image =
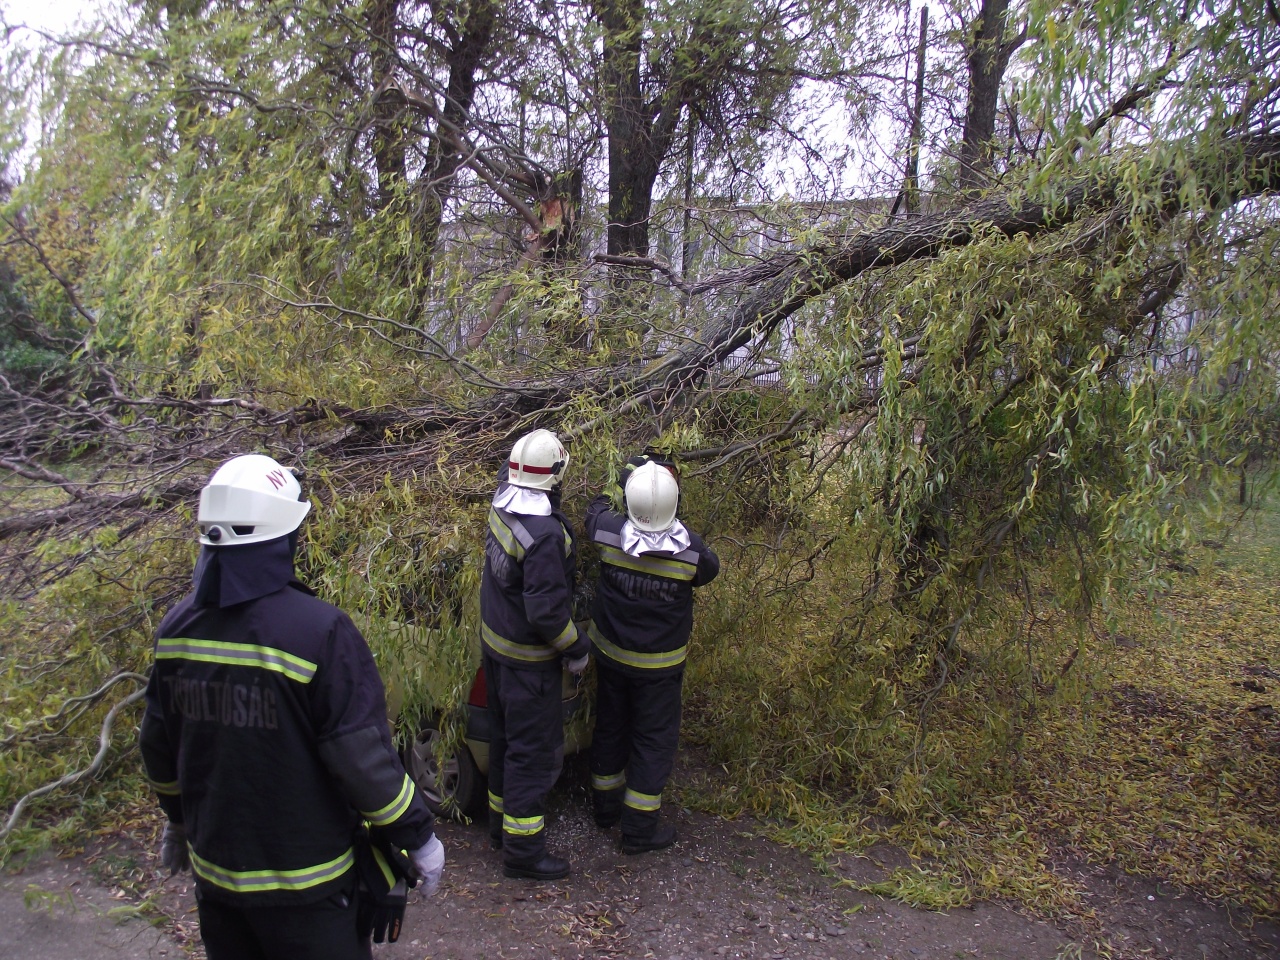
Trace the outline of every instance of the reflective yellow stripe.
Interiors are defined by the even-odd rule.
[[[408,810],[414,794],[414,784],[406,773],[400,793],[392,802],[377,811],[371,812],[361,811],[362,815],[372,824],[376,826],[384,826],[399,818]]]
[[[340,877],[354,865],[354,851],[349,847],[342,855],[328,862],[312,867],[289,870],[234,871],[220,867],[200,857],[192,849],[191,859],[194,872],[203,879],[215,885],[231,891],[241,893],[274,890],[305,890],[320,885]]]
[[[520,544],[512,531],[503,521],[497,513],[495,509],[491,507],[488,516],[488,523],[489,529],[504,551],[518,561],[524,560],[525,548]]]
[[[681,581],[693,581],[697,572],[697,565],[683,562],[674,558],[647,554],[635,557],[618,548],[604,544],[599,544],[602,562],[619,567]]]
[[[661,794],[655,795],[644,794],[629,788],[625,792],[623,803],[627,806],[642,811],[650,812],[659,810],[661,805]]]
[[[577,630],[571,618],[559,635],[550,641],[550,645],[559,651],[563,652],[571,648],[578,639]]]
[[[684,662],[687,657],[687,644],[672,651],[653,653],[645,653],[623,649],[607,639],[592,621],[589,626],[588,633],[595,647],[596,653],[621,664],[643,669],[658,669],[676,666]]]
[[[564,554],[567,559],[572,554],[573,544],[574,543],[573,538],[568,528],[561,524],[562,529],[564,533]]]
[[[495,812],[502,813],[503,809],[503,798],[489,791],[488,796],[489,808]]]
[[[167,796],[179,796],[181,792],[179,785],[177,781],[165,782],[159,782],[148,778],[148,782],[153,789],[159,794]]]
[[[524,818],[517,818],[504,814],[503,823],[504,832],[515,835],[528,836],[540,832],[544,826],[544,818],[540,816]]]
[[[387,885],[388,891],[395,886],[396,878],[390,866],[385,857],[379,848],[371,845],[370,849],[373,855],[375,862]]]
[[[545,645],[536,646],[514,643],[498,635],[486,624],[482,623],[482,637],[486,645],[495,652],[512,658],[532,662],[542,662],[557,659],[560,654],[555,650]]]
[[[605,775],[591,774],[591,781],[593,789],[601,791],[606,791],[618,789],[625,785],[625,772],[621,772],[613,775]]]
[[[157,641],[156,659],[186,660],[254,667],[280,673],[301,683],[308,683],[313,679],[318,665],[281,650],[263,645],[180,638],[163,638]]]

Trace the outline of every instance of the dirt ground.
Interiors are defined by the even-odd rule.
[[[664,810],[678,825],[680,840],[671,850],[638,856],[621,855],[617,830],[602,832],[592,823],[584,772],[573,761],[551,798],[550,838],[552,849],[572,858],[575,872],[564,881],[544,884],[502,878],[500,854],[489,849],[484,825],[440,824],[448,859],[443,887],[431,901],[412,897],[400,941],[375,947],[375,960],[516,960],[520,958],[606,958],[798,960],[988,958],[1043,960],[1096,957],[1096,931],[1061,927],[1023,915],[1006,905],[988,904],[942,913],[922,911],[853,890],[816,871],[806,855],[762,839],[752,822],[724,820],[669,806]],[[153,849],[123,835],[78,859],[51,862],[46,859],[0,879],[0,957],[31,960],[201,956],[189,876],[160,880]],[[1071,871],[1087,885],[1113,957],[1242,960],[1280,957],[1280,924],[1260,922],[1151,882],[1089,867]],[[877,879],[907,860],[899,852],[886,848],[841,864],[838,873],[862,880]],[[168,918],[152,929],[129,908],[149,893]]]

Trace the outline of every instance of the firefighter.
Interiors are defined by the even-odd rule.
[[[384,687],[367,644],[350,619],[293,578],[299,528],[310,509],[293,474],[269,457],[246,454],[222,464],[201,492],[197,519],[202,546],[191,591],[160,622],[139,741],[145,770],[168,820],[163,832],[160,861],[171,872],[193,869],[201,933],[209,960],[296,957],[311,960],[352,960],[371,956],[370,933],[397,935],[396,900],[386,888],[357,895],[356,861],[368,848],[367,839],[406,855],[404,872],[432,894],[440,881],[445,853],[433,830],[433,817],[406,774],[390,738]]]
[[[489,814],[491,844],[502,850],[505,876],[549,881],[569,875],[570,862],[547,851],[544,800],[558,778],[563,758],[563,731],[561,709],[562,664],[579,677],[588,665],[589,642],[572,620],[572,601],[576,567],[576,545],[570,523],[560,508],[560,483],[570,458],[555,434],[540,428],[518,439],[500,475],[489,513],[481,592],[482,656],[493,726],[490,743]]]
[[[623,853],[636,854],[667,848],[677,840],[674,826],[659,819],[662,793],[673,766],[679,734],[683,672],[692,624],[694,588],[710,582],[719,573],[719,560],[696,533],[691,532],[676,518],[679,488],[673,465],[644,456],[631,459],[624,470],[625,516],[613,510],[608,494],[599,495],[587,510],[586,532],[600,551],[600,571],[589,632],[597,665],[597,717],[590,754],[593,806],[596,824],[606,830],[621,821]]]

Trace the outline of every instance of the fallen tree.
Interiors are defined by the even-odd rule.
[[[1280,34],[1265,14],[1136,6],[1103,23],[1068,5],[1034,23],[1009,9],[1000,51],[1016,52],[1017,91],[995,70],[959,83],[982,115],[960,132],[944,122],[965,112],[919,93],[909,112],[911,167],[876,195],[910,197],[904,219],[886,203],[809,189],[802,202],[779,201],[740,154],[774,118],[743,118],[708,158],[696,101],[682,120],[654,199],[651,248],[589,255],[593,241],[628,226],[590,219],[605,207],[590,109],[522,98],[571,58],[555,42],[449,105],[447,88],[482,66],[473,58],[436,71],[425,32],[391,56],[397,25],[374,35],[331,10],[271,21],[280,50],[245,41],[244,10],[215,4],[199,30],[155,54],[122,34],[77,76],[53,73],[65,94],[39,157],[7,195],[0,269],[0,635],[14,666],[13,731],[35,732],[10,804],[51,783],[82,789],[104,741],[102,697],[65,729],[66,687],[90,690],[146,669],[153,618],[189,587],[194,494],[217,461],[252,448],[298,469],[319,507],[309,516],[300,573],[327,598],[363,617],[382,670],[404,682],[406,725],[426,707],[428,673],[446,711],[471,680],[483,515],[495,465],[520,431],[547,425],[570,441],[569,515],[612,481],[622,454],[653,444],[682,462],[682,515],[720,550],[725,571],[700,601],[688,689],[691,721],[713,763],[734,771],[734,803],[803,821],[825,803],[846,804],[822,829],[859,822],[863,803],[934,829],[946,816],[986,817],[1054,730],[1050,713],[1102,690],[1126,595],[1168,581],[1225,504],[1265,489],[1277,431],[1277,131]],[[919,91],[936,89],[938,63],[977,63],[986,50],[958,51],[924,29],[912,53]],[[306,33],[313,24],[332,25],[344,44]],[[472,49],[461,31],[439,50]]]
[[[1131,200],[1116,174],[1081,177],[1037,201],[1023,191],[990,197],[957,209],[876,225],[799,249],[778,252],[759,265],[715,276],[690,291],[724,305],[679,345],[652,359],[633,358],[556,373],[551,379],[502,382],[448,353],[426,328],[342,308],[335,303],[279,300],[279,305],[344,323],[354,320],[406,353],[422,353],[453,367],[460,378],[472,382],[477,398],[461,406],[424,398],[425,404],[356,409],[319,399],[276,410],[251,397],[207,398],[133,394],[105,357],[92,364],[75,400],[25,395],[6,382],[10,411],[2,418],[6,469],[35,482],[58,488],[68,497],[63,505],[15,512],[0,520],[0,539],[42,534],[62,526],[85,531],[125,513],[132,518],[166,510],[195,493],[211,465],[241,449],[290,437],[302,454],[322,456],[335,476],[355,489],[388,471],[397,480],[436,462],[483,463],[516,433],[534,426],[553,426],[572,439],[604,426],[626,430],[627,416],[641,410],[660,416],[690,399],[709,380],[721,391],[751,383],[752,371],[724,373],[723,363],[743,347],[765,350],[783,322],[813,302],[866,274],[926,260],[991,237],[1035,239],[1090,219],[1116,221]],[[1200,213],[1209,214],[1271,191],[1280,180],[1280,135],[1260,133],[1214,145],[1209,160],[1159,177],[1157,216],[1169,221],[1181,212],[1190,178],[1206,185]],[[847,415],[874,417],[882,391],[874,372],[887,361],[883,348],[862,355],[847,374],[864,380],[864,388],[843,402],[807,406],[791,415],[782,428],[752,444],[673,452],[692,461],[713,461],[783,441]],[[69,446],[97,446],[108,459],[139,464],[118,479],[79,485],[50,471],[38,452],[50,436]],[[1181,270],[1160,273],[1161,286],[1135,291],[1117,325],[1100,332],[1125,334],[1173,296]],[[927,363],[918,346],[929,334],[923,327],[902,338],[900,363]],[[600,413],[578,421],[566,412],[585,397]],[[72,298],[75,285],[58,276]]]

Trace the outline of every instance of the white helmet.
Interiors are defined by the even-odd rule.
[[[273,459],[263,455],[252,454],[235,457],[219,467],[201,493],[198,514],[201,544],[220,546],[255,543],[276,539],[297,529],[311,508],[310,501],[300,500],[301,487],[294,475]]]
[[[637,529],[650,532],[661,532],[670,527],[675,520],[679,494],[678,482],[671,471],[658,463],[650,461],[635,468],[625,484],[625,498],[629,519]]]
[[[560,481],[569,462],[569,455],[554,433],[544,429],[537,429],[519,439],[513,447],[508,464],[509,470],[508,481],[513,485],[529,489],[550,490]]]

